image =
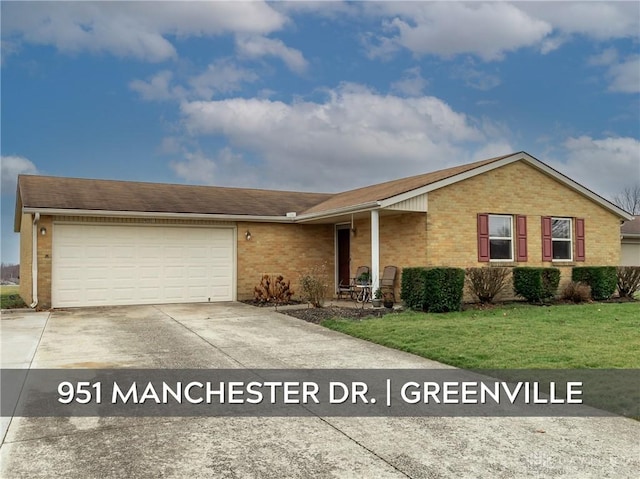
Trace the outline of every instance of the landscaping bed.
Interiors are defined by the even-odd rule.
[[[297,309],[289,310],[280,310],[279,312],[304,320],[311,323],[318,324],[326,320],[338,318],[352,320],[358,320],[370,318],[380,318],[388,314],[395,314],[392,310],[384,308],[368,308],[364,309],[356,308],[349,308],[332,306],[330,307]]]

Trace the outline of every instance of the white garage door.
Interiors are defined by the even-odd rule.
[[[195,302],[229,301],[234,299],[234,229],[228,228],[67,224],[55,224],[54,228],[52,264],[52,306],[59,307]]]

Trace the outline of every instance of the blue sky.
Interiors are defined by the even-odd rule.
[[[608,198],[640,181],[640,8],[637,2],[505,3],[473,2],[293,2],[289,3],[151,2],[2,2],[1,128],[2,184],[2,262],[18,261],[18,236],[12,232],[16,178],[18,173],[331,192],[523,150]]]

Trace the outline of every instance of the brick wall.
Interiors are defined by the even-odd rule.
[[[313,265],[325,262],[327,266],[327,271],[331,294],[333,289],[335,269],[334,246],[335,238],[333,225],[316,225],[261,223],[248,223],[238,222],[237,227],[237,300],[252,299],[254,287],[258,285],[263,274],[284,276],[285,280],[289,280],[297,298],[300,294],[299,277]],[[251,240],[247,241],[245,237],[246,230],[251,232]]]
[[[429,211],[427,215],[427,233],[428,245],[426,253],[427,265],[464,267],[483,266],[488,264],[477,262],[477,213],[514,214],[527,215],[527,228],[528,262],[507,264],[510,266],[558,266],[562,271],[561,287],[570,279],[571,267],[575,265],[618,265],[620,252],[620,224],[618,218],[595,203],[521,161],[429,193]],[[542,262],[541,220],[542,216],[585,218],[585,233],[586,257],[584,262]]]
[[[52,251],[53,227],[53,218],[50,216],[41,216],[37,226],[38,232],[37,239],[38,283],[37,281],[38,293],[38,309],[46,309],[51,307],[51,287],[52,265]],[[38,233],[43,226],[47,230],[45,236]]]

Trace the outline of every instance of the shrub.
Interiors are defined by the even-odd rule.
[[[283,276],[279,275],[273,278],[266,274],[262,276],[260,284],[254,288],[254,299],[259,302],[264,303],[272,303],[277,304],[288,303],[294,293],[290,288],[290,281],[285,282]]]
[[[578,303],[590,301],[591,297],[591,289],[589,285],[582,282],[570,281],[564,288],[561,295],[562,299],[573,302]]]
[[[587,266],[583,267],[574,267],[572,270],[572,280],[587,283],[591,288],[591,295],[593,300],[605,300],[610,298],[616,289],[617,281],[616,267],[612,266]]]
[[[401,297],[410,308],[429,312],[438,312],[457,311],[461,309],[464,284],[464,270],[459,268],[447,268],[443,267],[431,268],[418,267],[416,268],[404,268],[402,275]]]
[[[515,294],[524,298],[529,302],[542,302],[554,297],[557,291],[560,278],[560,270],[555,268],[517,267],[513,269],[513,285]]]
[[[424,279],[424,273],[427,268],[421,267],[407,267],[402,269],[401,286],[401,298],[409,308],[416,310],[422,310],[425,303],[424,294],[425,294]]]
[[[315,266],[300,278],[300,282],[301,288],[305,297],[314,307],[318,308],[323,307],[326,296],[329,289],[327,269],[326,263],[322,263]]]
[[[640,266],[622,266],[617,268],[617,285],[619,296],[622,298],[633,298],[635,293],[640,290]]]
[[[466,268],[466,281],[470,290],[478,299],[481,303],[491,303],[496,295],[503,290],[506,285],[510,272],[510,268],[500,267]]]

